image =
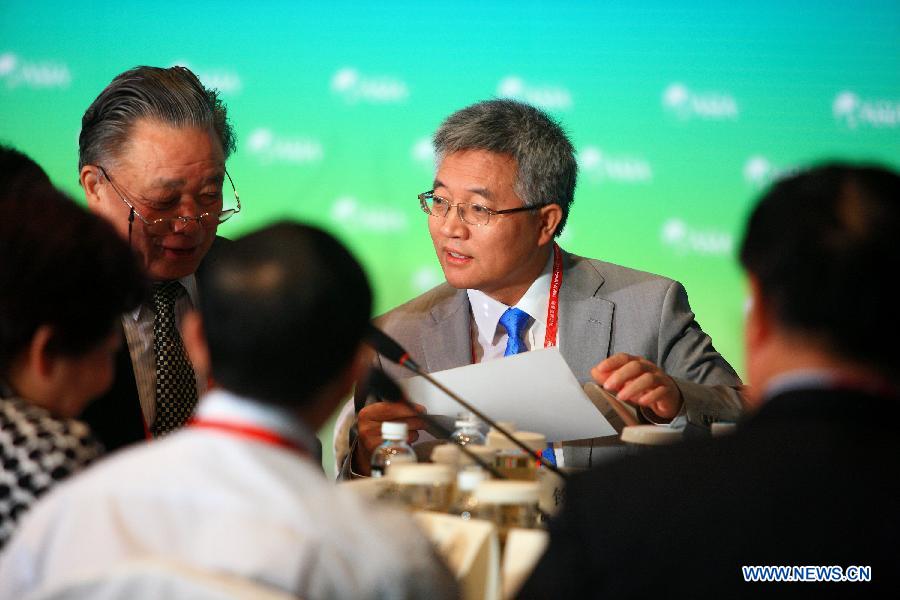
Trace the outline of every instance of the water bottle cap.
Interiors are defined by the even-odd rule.
[[[382,423],[381,430],[382,438],[390,440],[406,440],[408,432],[408,428],[406,422],[388,422],[386,421]]]
[[[474,491],[477,486],[488,478],[488,474],[481,468],[467,468],[459,471],[457,478],[457,486],[459,490],[469,492]]]

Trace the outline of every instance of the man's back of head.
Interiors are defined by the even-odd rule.
[[[40,165],[23,153],[13,148],[0,144],[0,198],[12,197],[20,195],[26,195],[37,187],[50,185],[50,180]]]
[[[775,329],[794,342],[852,367],[862,367],[889,379],[895,378],[900,356],[895,340],[900,336],[900,318],[893,298],[885,292],[884,281],[900,271],[900,246],[895,239],[900,228],[900,176],[882,167],[829,164],[786,178],[774,186],[760,201],[750,218],[739,256],[757,295],[748,324],[748,368],[753,386],[765,385],[764,376],[753,377],[759,362],[755,314],[762,310]],[[774,367],[760,369],[760,373],[774,373]]]
[[[900,529],[900,493],[895,476],[898,441],[891,418],[899,405],[896,381],[898,318],[881,282],[899,271],[900,250],[893,238],[900,229],[900,177],[884,168],[833,164],[805,171],[779,182],[763,197],[751,216],[739,256],[750,277],[753,301],[747,321],[748,371],[758,410],[729,434],[716,439],[694,439],[665,448],[651,449],[568,480],[565,507],[551,527],[551,543],[522,597],[572,596],[647,597],[653,595],[702,595],[727,598],[780,594],[803,597],[860,596],[898,588],[896,538]]]
[[[346,394],[363,364],[359,348],[370,319],[371,293],[361,266],[335,238],[313,227],[281,222],[229,243],[198,275],[201,312],[185,319],[185,344],[205,356],[218,386],[203,398],[192,425],[166,439],[121,451],[43,501],[6,551],[0,570],[0,597],[21,597],[81,583],[86,575],[110,573],[133,560],[160,557],[200,570],[244,577],[306,597],[384,598],[389,597],[457,598],[451,575],[438,560],[428,540],[405,513],[372,505],[348,488],[337,488],[324,477],[312,454],[313,432]]]
[[[358,353],[361,341],[370,317],[372,297],[369,285],[361,266],[343,245],[326,232],[310,226],[283,222],[252,233],[224,247],[216,260],[198,274],[200,305],[209,352],[212,378],[226,390],[258,400],[300,409],[349,368]]]

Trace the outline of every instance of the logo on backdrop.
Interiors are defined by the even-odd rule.
[[[340,69],[331,77],[331,90],[349,103],[364,102],[379,104],[397,103],[405,101],[409,95],[408,85],[400,79],[394,77],[382,75],[369,75],[361,73],[354,67],[345,67]]]
[[[22,87],[30,89],[64,89],[70,86],[72,77],[69,67],[64,63],[53,61],[33,61],[25,59],[12,52],[5,52],[0,55],[0,81],[5,82],[5,86],[9,89]]]
[[[497,96],[523,101],[546,110],[563,110],[571,108],[573,103],[571,93],[564,87],[549,85],[539,85],[530,83],[515,75],[508,75],[498,82],[496,90]]]
[[[694,118],[709,120],[734,120],[738,118],[739,112],[739,107],[735,98],[726,92],[716,91],[698,91],[692,90],[682,83],[676,82],[669,85],[664,91],[662,97],[663,108],[681,120],[688,120]]]
[[[749,158],[744,165],[743,172],[744,180],[749,184],[758,188],[762,188],[779,179],[799,172],[799,167],[793,166],[774,165],[767,157],[760,155],[754,155]]]
[[[885,128],[894,128],[900,125],[900,100],[892,100],[880,98],[862,98],[853,91],[843,91],[837,94],[832,104],[832,113],[838,123],[850,129],[856,129],[860,127]]]
[[[332,220],[349,229],[362,230],[377,233],[393,233],[408,230],[408,217],[402,212],[394,208],[363,203],[353,196],[344,196],[335,200],[331,208],[330,215]]]
[[[594,146],[586,146],[579,151],[577,158],[581,172],[592,181],[597,182],[609,181],[630,184],[641,183],[649,181],[653,178],[653,172],[650,163],[643,158],[624,155],[617,156],[609,154]]]
[[[734,245],[734,238],[730,233],[719,230],[698,228],[686,223],[682,218],[674,217],[664,222],[661,228],[660,237],[663,245],[670,248],[678,255],[731,256]]]
[[[250,153],[264,163],[280,162],[295,164],[301,164],[317,162],[323,159],[323,149],[320,143],[315,139],[299,137],[283,137],[274,133],[269,128],[257,128],[250,133],[247,143]]]
[[[435,153],[431,138],[425,137],[414,142],[410,152],[410,156],[414,162],[430,169],[434,167],[434,159]]]
[[[241,91],[242,87],[242,81],[239,75],[235,71],[225,68],[213,67],[209,68],[193,66],[187,61],[174,61],[171,66],[181,66],[190,69],[206,87],[212,88],[224,93],[235,94]]]

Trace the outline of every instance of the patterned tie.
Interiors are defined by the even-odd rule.
[[[154,291],[155,318],[154,323],[154,347],[156,358],[156,415],[151,431],[154,437],[162,436],[182,426],[193,412],[197,402],[197,393],[194,373],[178,331],[175,315],[175,304],[177,299],[187,292],[178,281],[169,281],[157,286]]]
[[[508,356],[527,351],[527,348],[523,338],[525,330],[531,319],[529,314],[517,308],[513,307],[508,309],[501,316],[499,323],[506,331],[508,335],[507,345],[503,356]],[[555,454],[552,444],[548,443],[546,448],[541,453],[543,457],[550,463],[556,466]]]

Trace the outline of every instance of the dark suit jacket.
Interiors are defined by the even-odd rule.
[[[864,594],[889,588],[900,598],[900,436],[895,422],[876,416],[896,414],[900,398],[877,397],[851,390],[803,390],[784,394],[770,400],[732,435],[647,452],[573,478],[568,485],[564,510],[551,525],[551,544],[520,596],[525,598],[576,597],[635,598],[688,596],[726,598],[778,594],[822,596]],[[744,583],[741,565],[803,565],[872,566],[872,583]]]
[[[127,345],[124,341],[116,357],[116,367],[114,380],[110,389],[103,395],[92,402],[81,415],[81,419],[88,423],[97,439],[103,444],[108,452],[146,438],[144,422],[132,363]],[[216,253],[230,241],[225,238],[217,237],[200,266],[199,270],[215,261]]]

